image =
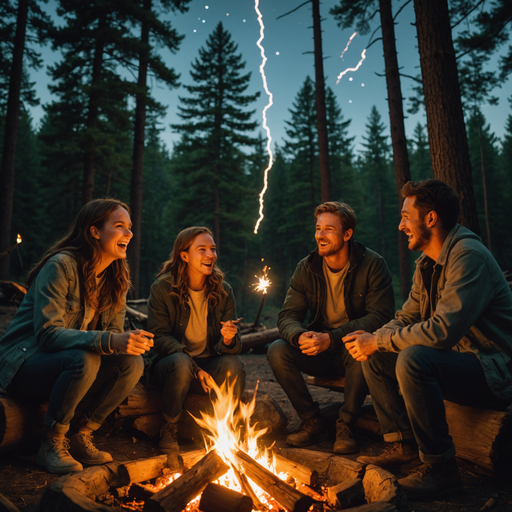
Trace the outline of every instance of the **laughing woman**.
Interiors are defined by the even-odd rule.
[[[30,273],[27,280],[28,291],[15,317],[0,343],[0,384],[11,396],[22,401],[49,401],[45,420],[46,431],[35,461],[50,472],[65,473],[83,469],[81,462],[89,464],[102,464],[112,461],[112,455],[95,448],[91,435],[128,394],[138,381],[143,370],[142,354],[152,346],[152,334],[144,331],[123,331],[126,304],[125,297],[130,284],[125,250],[132,236],[130,216],[126,204],[110,199],[93,200],[82,208],[69,234],[54,245]],[[72,419],[77,432],[68,440],[66,436]],[[82,412],[75,417],[78,404]]]
[[[178,451],[177,431],[183,404],[188,391],[199,394],[208,392],[212,378],[219,386],[228,376],[236,381],[234,390],[235,398],[239,399],[245,384],[245,374],[241,360],[237,355],[241,350],[241,340],[236,320],[236,303],[230,285],[223,280],[224,275],[216,264],[217,256],[215,243],[211,231],[204,227],[189,227],[180,232],[175,240],[170,259],[165,262],[152,287],[148,305],[148,329],[156,335],[154,351],[158,354],[152,372],[164,390],[164,416],[167,422],[161,432],[160,449],[166,453]]]

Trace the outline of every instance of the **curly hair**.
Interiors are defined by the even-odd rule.
[[[199,235],[205,233],[209,235],[213,238],[213,234],[209,228],[197,226],[193,226],[184,229],[176,236],[171,253],[168,260],[162,264],[162,268],[156,277],[166,274],[170,275],[168,281],[170,285],[170,295],[175,295],[178,299],[180,305],[184,303],[188,297],[188,282],[187,263],[181,257],[181,252],[189,250],[195,239]],[[212,274],[206,277],[205,285],[206,299],[214,307],[225,293],[223,287],[224,274],[220,269],[215,262],[213,269]]]
[[[126,259],[117,259],[110,264],[105,271],[106,272],[99,291],[97,287],[95,269],[102,258],[97,239],[92,236],[90,228],[94,226],[101,230],[112,213],[119,208],[123,208],[130,214],[129,207],[124,203],[115,199],[96,199],[88,203],[81,209],[68,234],[52,246],[30,272],[26,281],[27,288],[29,288],[47,261],[57,253],[65,251],[70,252],[76,260],[79,273],[80,284],[85,302],[95,310],[98,317],[101,312],[113,307],[117,313],[124,305],[126,294],[131,285],[129,267]],[[97,298],[101,296],[101,301]]]

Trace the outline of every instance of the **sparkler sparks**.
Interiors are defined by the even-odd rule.
[[[267,60],[263,46],[261,44],[264,38],[264,25],[262,19],[262,15],[259,9],[259,0],[255,0],[255,10],[258,16],[258,20],[260,27],[260,37],[256,44],[260,49],[262,60],[259,70],[262,77],[264,89],[269,98],[268,104],[264,108],[262,114],[263,122],[263,126],[267,133],[267,143],[266,148],[269,155],[269,160],[268,165],[264,172],[264,183],[263,188],[259,195],[259,217],[255,225],[254,234],[257,234],[259,226],[263,218],[264,195],[268,187],[268,174],[273,164],[273,154],[270,145],[272,140],[269,127],[267,125],[266,111],[273,105],[273,95],[268,89],[266,76],[264,70],[265,65]]]
[[[252,285],[255,291],[257,292],[262,291],[264,295],[268,293],[268,288],[271,284],[271,283],[268,277],[268,272],[270,269],[266,264],[263,269],[263,276],[259,277],[255,276],[258,280],[258,282]]]
[[[22,243],[22,238],[20,234],[18,234],[17,237],[16,241],[18,245],[19,244]]]

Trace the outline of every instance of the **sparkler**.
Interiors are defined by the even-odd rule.
[[[16,248],[22,243],[22,238],[20,234],[18,234],[17,237],[16,242],[12,247],[1,253],[0,254],[0,259],[1,259],[6,256]],[[20,257],[20,261],[21,263],[21,259]]]
[[[262,190],[259,195],[259,217],[255,225],[254,234],[257,234],[259,226],[263,218],[264,195],[268,187],[268,174],[273,164],[273,154],[270,146],[272,138],[271,139],[270,130],[267,124],[266,112],[273,105],[273,95],[268,89],[266,76],[264,70],[267,59],[265,55],[264,49],[261,43],[264,38],[264,27],[262,19],[262,15],[259,9],[259,0],[255,0],[255,10],[258,16],[258,20],[260,27],[260,37],[256,44],[260,49],[262,60],[259,70],[262,77],[264,89],[269,98],[268,104],[264,108],[262,114],[263,122],[263,126],[267,134],[267,143],[266,148],[269,155],[269,162],[267,167],[264,172],[264,185]]]
[[[258,311],[254,322],[252,327],[256,327],[258,325],[258,321],[266,298],[268,291],[268,289],[271,284],[270,280],[268,278],[268,272],[270,269],[266,264],[263,269],[263,274],[261,277],[255,276],[259,281],[253,285],[254,291],[262,291],[262,296]]]

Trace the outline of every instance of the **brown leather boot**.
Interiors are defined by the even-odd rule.
[[[333,447],[333,451],[336,453],[348,454],[357,452],[358,448],[356,440],[355,426],[338,419],[336,423],[336,440]]]
[[[327,439],[328,433],[324,420],[321,418],[308,418],[310,419],[303,420],[297,432],[288,436],[286,440],[287,444],[292,446],[301,447],[307,446]]]
[[[179,451],[178,438],[178,432],[179,422],[173,422],[171,423],[166,423],[162,428],[160,432],[160,439],[159,446],[160,450],[164,453],[170,453]]]
[[[398,467],[406,465],[410,465],[421,464],[418,451],[418,446],[414,440],[407,440],[407,441],[391,443],[384,451],[381,455],[375,457],[369,456],[362,456],[358,457],[357,461],[382,467]]]
[[[460,475],[456,461],[454,458],[446,462],[434,464],[424,464],[413,470],[407,477],[397,480],[405,493],[409,498],[419,500],[436,498],[460,490],[462,486]]]

